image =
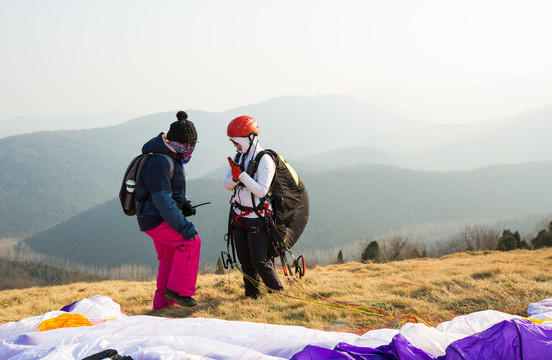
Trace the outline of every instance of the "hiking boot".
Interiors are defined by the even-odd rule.
[[[258,299],[260,297],[260,293],[246,293],[245,296],[247,298]]]
[[[178,305],[186,307],[191,307],[196,305],[197,304],[196,300],[189,296],[181,296],[177,293],[167,288],[166,289],[164,295],[165,299],[171,300],[177,303]]]

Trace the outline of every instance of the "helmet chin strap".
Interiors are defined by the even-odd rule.
[[[247,138],[249,139],[249,145],[247,146],[247,150],[244,154],[246,155],[249,154],[249,150],[251,150],[251,145],[253,145],[253,140],[255,139],[255,135],[251,136],[250,134]]]
[[[254,134],[250,134],[248,137],[249,141],[249,145],[247,151],[244,153],[242,158],[245,160],[248,156],[248,155],[251,150],[253,146],[252,146],[254,141],[256,137]],[[255,149],[257,145],[257,143],[256,142],[255,145]],[[255,151],[256,150],[253,150],[253,154]]]

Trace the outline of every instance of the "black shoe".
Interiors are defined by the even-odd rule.
[[[245,295],[247,298],[258,299],[260,297],[260,293],[246,293]]]
[[[167,288],[165,291],[164,296],[166,299],[171,300],[175,302],[181,306],[187,307],[191,307],[197,305],[197,304],[196,300],[191,297],[181,296],[177,293]]]

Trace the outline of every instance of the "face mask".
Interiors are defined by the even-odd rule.
[[[188,163],[190,160],[193,152],[195,148],[195,143],[193,144],[187,144],[185,145],[177,142],[171,141],[170,140],[169,144],[171,147],[177,151],[177,153],[181,154],[181,162],[183,165]]]

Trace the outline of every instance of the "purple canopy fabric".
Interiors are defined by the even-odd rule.
[[[446,349],[446,354],[437,358],[420,349],[415,347],[401,334],[394,336],[390,344],[375,348],[359,347],[341,342],[332,350],[314,346],[308,346],[293,356],[291,360],[320,360],[324,359],[349,360],[469,360],[473,359],[498,360],[552,360],[552,328],[547,326],[538,326],[527,320],[513,319],[500,322],[486,330],[451,343]]]
[[[501,322],[482,332],[454,342],[447,347],[446,355],[437,359],[442,360],[475,359],[512,359],[535,360],[547,360],[552,359],[552,328],[536,325],[527,320],[514,319]]]
[[[342,360],[393,360],[398,359],[421,360],[435,360],[432,356],[421,350],[415,347],[403,336],[398,333],[393,339],[391,344],[378,347],[374,349],[366,347],[359,347],[345,343],[339,343],[333,350],[325,349],[315,346],[308,346],[302,351],[293,355],[292,360],[319,360],[323,359]]]
[[[72,303],[63,307],[61,310],[61,311],[70,312],[74,309],[78,302],[79,301],[76,301]]]

